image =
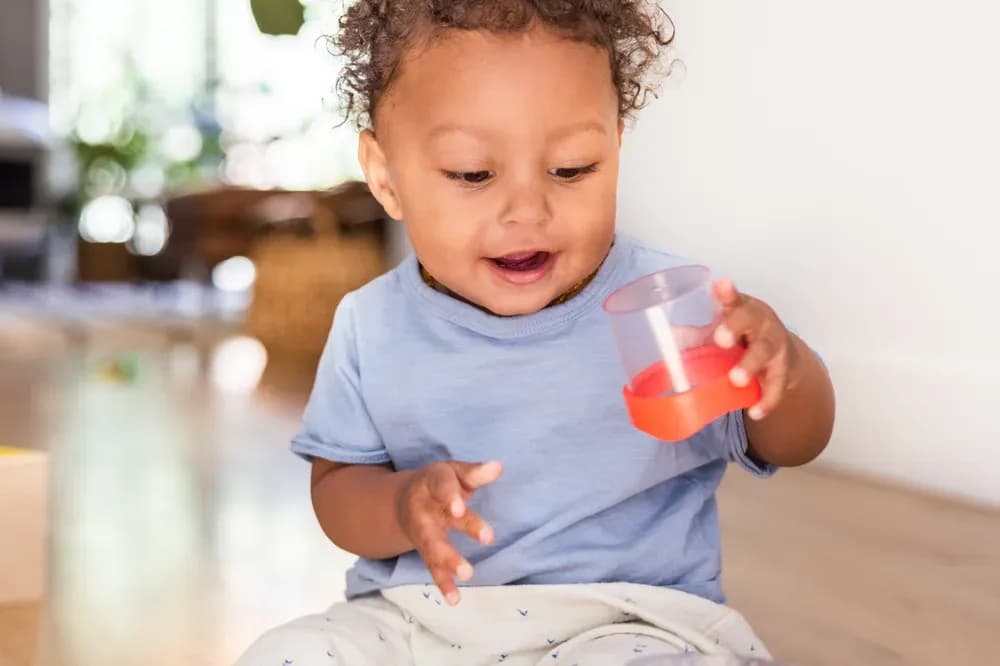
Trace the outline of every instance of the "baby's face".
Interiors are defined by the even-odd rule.
[[[375,120],[375,135],[363,134],[360,153],[371,188],[392,216],[404,220],[417,257],[434,278],[456,294],[499,315],[527,314],[540,310],[593,272],[608,252],[614,235],[621,124],[607,53],[589,45],[571,42],[541,28],[511,36],[456,31],[414,51],[404,62],[399,76],[379,102]]]

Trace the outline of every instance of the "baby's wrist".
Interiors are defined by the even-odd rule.
[[[395,527],[406,540],[411,549],[415,548],[407,526],[409,513],[408,504],[410,494],[419,474],[419,470],[406,470],[394,473],[395,489],[393,494],[392,511],[392,517]]]
[[[805,342],[791,331],[786,328],[787,342],[787,353],[788,357],[787,364],[787,375],[786,390],[794,390],[801,384],[806,373],[806,364],[811,352]]]

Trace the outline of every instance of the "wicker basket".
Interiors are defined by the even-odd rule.
[[[272,357],[297,358],[316,358],[322,352],[336,307],[344,295],[362,286],[387,270],[381,224],[363,225],[353,218],[350,206],[338,207],[338,198],[325,195],[317,204],[303,234],[303,220],[296,220],[294,228],[282,228],[278,224],[256,242],[251,254],[257,269],[257,278],[247,320],[248,331],[263,343]]]

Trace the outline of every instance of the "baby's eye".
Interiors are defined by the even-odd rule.
[[[547,173],[561,180],[572,181],[579,179],[583,175],[595,172],[597,168],[597,163],[583,167],[563,168],[552,169]]]
[[[444,171],[446,177],[452,180],[460,181],[466,184],[473,185],[483,184],[493,176],[492,172],[483,170],[485,171],[463,172],[456,172]]]

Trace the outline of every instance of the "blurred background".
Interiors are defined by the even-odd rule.
[[[339,65],[324,43],[343,8],[340,0],[0,0],[0,664],[228,664],[264,629],[336,601],[351,558],[328,543],[313,521],[305,465],[287,453],[339,297],[392,266],[406,249],[401,233],[359,182],[354,129],[340,125],[332,89]],[[840,414],[834,442],[818,464],[761,484],[731,473],[722,492],[727,587],[778,656],[797,664],[987,664],[1000,609],[1000,362],[990,351],[999,324],[992,291],[999,281],[1000,167],[1000,48],[992,35],[1000,9],[971,0],[814,3],[665,1],[678,26],[677,54],[685,65],[625,140],[620,207],[622,229],[730,273],[743,289],[768,300],[825,357],[838,387]]]

